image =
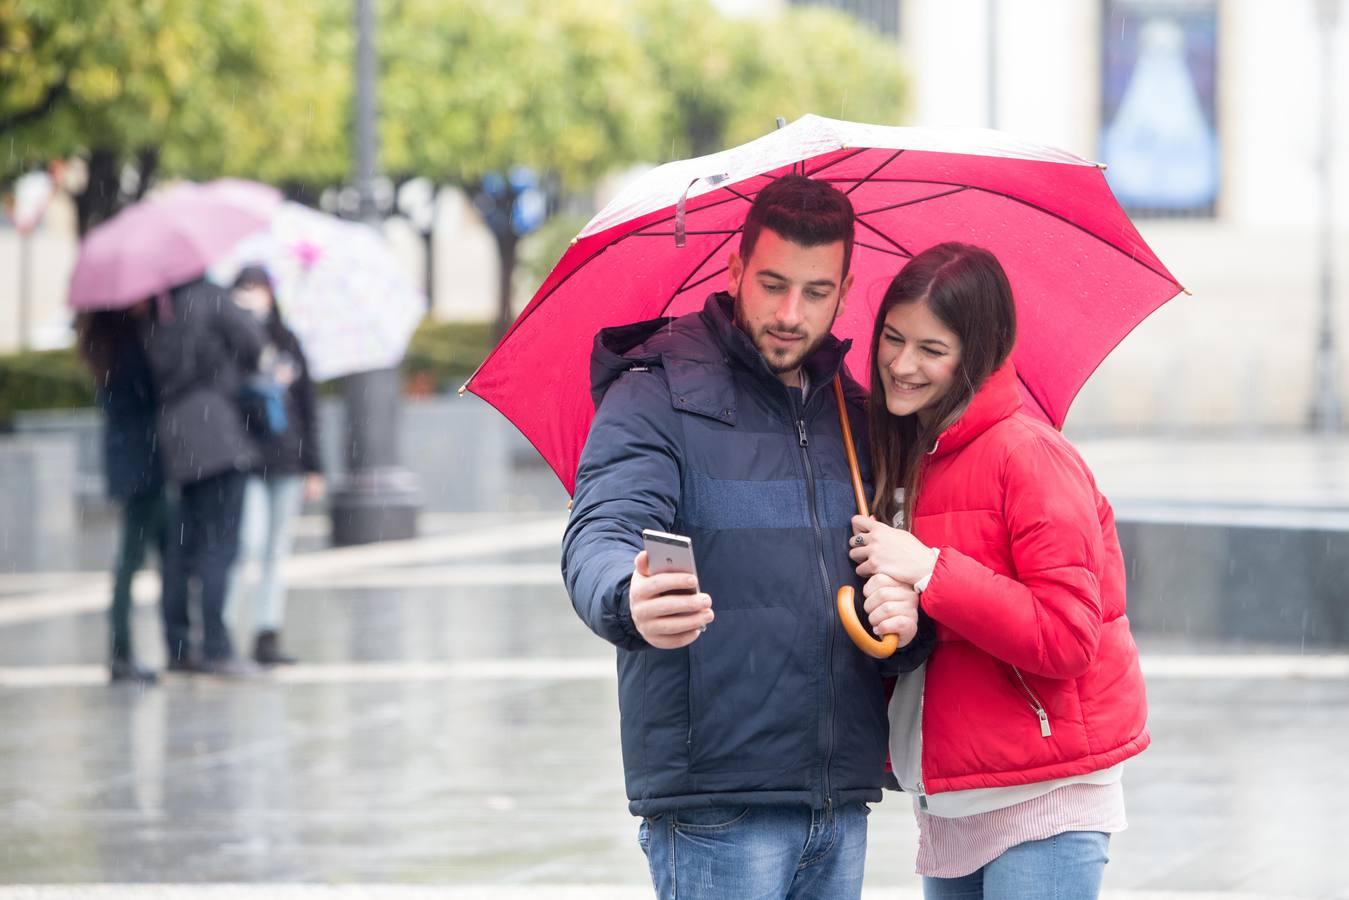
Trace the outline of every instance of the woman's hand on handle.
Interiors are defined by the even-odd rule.
[[[926,546],[909,532],[882,524],[870,517],[854,516],[852,522],[854,533],[849,555],[856,565],[857,574],[866,578],[882,573],[901,585],[910,586],[931,575],[936,563],[936,550]]]

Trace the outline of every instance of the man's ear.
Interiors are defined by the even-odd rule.
[[[733,251],[728,257],[727,266],[727,292],[733,297],[738,298],[740,284],[744,270],[743,261],[737,251]]]
[[[841,316],[845,310],[847,298],[853,283],[854,277],[854,273],[850,272],[844,278],[840,288],[839,299],[836,310],[835,316],[835,320]]]

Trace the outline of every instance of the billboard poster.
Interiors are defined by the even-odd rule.
[[[1108,166],[1106,177],[1121,203],[1132,212],[1161,215],[1212,215],[1218,197],[1221,154],[1216,115],[1217,0],[1104,0],[1101,158]]]

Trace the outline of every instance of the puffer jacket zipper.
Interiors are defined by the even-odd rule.
[[[824,799],[827,810],[832,808],[832,791],[829,777],[832,757],[835,693],[833,665],[832,660],[835,629],[833,616],[828,614],[833,610],[829,576],[825,558],[823,534],[818,515],[815,478],[809,454],[809,439],[805,420],[804,395],[799,407],[791,389],[784,385],[794,415],[798,436],[799,448],[805,472],[808,507],[816,543],[816,556],[824,590],[828,637],[826,641],[826,667],[828,690],[826,705],[826,737],[824,749],[823,777]]]
[[[1011,666],[1012,670],[1016,676],[1022,688],[1028,703],[1039,719],[1042,737],[1049,738],[1052,733],[1046,709],[1036,694],[1030,689],[1018,667]]]

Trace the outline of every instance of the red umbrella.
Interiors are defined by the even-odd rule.
[[[589,388],[589,358],[594,336],[603,327],[699,309],[710,292],[725,288],[725,263],[753,197],[768,181],[795,170],[848,191],[858,217],[854,288],[834,333],[857,341],[848,363],[859,383],[869,384],[869,337],[877,306],[888,282],[910,256],[943,241],[956,240],[985,247],[995,253],[1008,273],[1018,304],[1018,342],[1013,358],[1027,398],[1054,426],[1061,426],[1073,397],[1102,360],[1139,322],[1183,289],[1142,239],[1116,201],[1099,166],[1060,150],[1024,142],[998,132],[882,127],[806,116],[786,127],[735,149],[660,166],[640,178],[589,222],[494,351],[465,386],[504,413],[538,449],[570,492],[593,411]]]

